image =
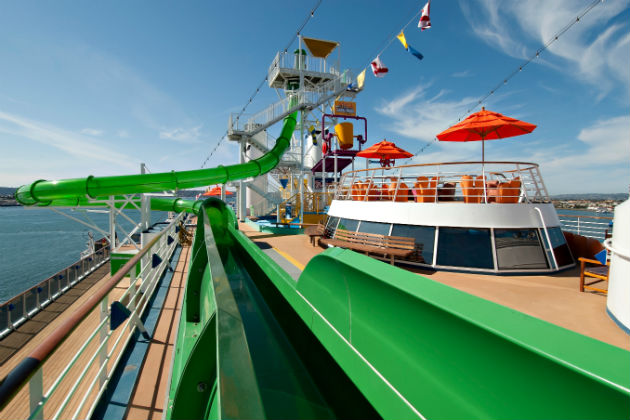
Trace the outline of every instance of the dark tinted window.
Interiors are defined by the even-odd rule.
[[[394,225],[391,235],[393,236],[406,237],[412,237],[415,239],[416,251],[409,260],[431,265],[433,264],[433,256],[435,233],[435,227],[404,225]]]
[[[349,219],[345,219],[341,218],[339,222],[337,229],[342,229],[350,231],[356,231],[359,221],[357,220]]]
[[[547,269],[548,265],[543,248],[538,235],[538,229],[495,229],[495,243],[497,255],[497,261],[498,269],[502,270],[533,269]]]
[[[387,223],[383,223],[366,221],[362,221],[359,227],[359,232],[376,234],[383,235],[389,235],[390,228],[391,224]]]
[[[484,229],[460,228],[440,227],[439,230],[437,265],[447,266],[492,269],[494,268],[491,246],[490,229]]]
[[[574,262],[571,256],[570,251],[560,227],[556,227],[552,228],[548,228],[547,230],[551,242],[551,246],[557,262],[559,268],[573,263]]]
[[[335,230],[339,221],[339,217],[329,217],[327,221],[326,222],[325,233],[325,237],[328,237],[326,238],[332,237],[332,234]]]
[[[339,218],[337,217],[329,217],[326,224],[326,228],[329,229],[335,229],[339,220]]]

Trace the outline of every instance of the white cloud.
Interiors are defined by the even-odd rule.
[[[97,129],[89,128],[85,128],[80,131],[83,134],[91,136],[101,136],[104,132],[105,131]]]
[[[600,99],[611,91],[616,83],[620,82],[627,86],[630,85],[630,37],[627,23],[611,25],[610,20],[617,16],[628,7],[627,1],[612,1],[599,4],[551,45],[542,56],[546,63],[555,67],[562,71],[588,83],[599,90]],[[489,45],[510,56],[523,59],[531,57],[536,50],[552,39],[554,35],[574,19],[584,10],[584,5],[571,0],[554,0],[553,5],[544,0],[533,0],[514,2],[506,2],[498,0],[479,0],[474,7],[464,0],[459,3],[475,34]],[[559,57],[562,61],[554,60]]]
[[[129,132],[123,129],[124,130],[118,130],[116,134],[119,138],[128,138],[129,136]]]
[[[469,69],[464,71],[458,72],[453,73],[451,76],[455,78],[465,78],[473,76]]]
[[[395,132],[406,137],[417,139],[427,142],[433,140],[436,134],[446,129],[460,118],[475,100],[469,97],[453,101],[438,100],[448,93],[443,90],[431,98],[427,98],[427,91],[431,84],[425,82],[416,88],[386,103],[376,111],[395,120],[391,128]]]
[[[164,129],[160,131],[159,136],[162,139],[175,140],[173,141],[188,143],[198,143],[200,135],[201,125],[189,128],[184,128]]]
[[[527,161],[539,164],[550,194],[596,192],[626,192],[630,183],[630,116],[624,115],[596,121],[580,130],[575,139],[565,139],[563,145],[549,139],[541,139],[513,144],[508,148],[493,144],[490,148],[486,144],[486,159],[496,161]],[[379,112],[391,118],[392,122],[390,129],[397,134],[423,141],[413,152],[428,144],[425,150],[407,163],[420,163],[481,160],[481,144],[477,142],[435,142],[435,135],[455,123],[476,101],[471,98],[464,98],[458,101],[451,101],[444,98],[444,91],[429,99],[425,88],[427,84],[423,85],[403,94],[380,107]],[[528,120],[517,114],[510,113],[512,117]],[[518,149],[518,156],[513,155]]]
[[[93,139],[52,125],[27,119],[23,117],[7,113],[0,111],[0,132],[25,138],[59,149],[65,153],[81,159],[87,159],[115,164],[116,166],[136,169],[137,165],[127,156],[95,143]]]

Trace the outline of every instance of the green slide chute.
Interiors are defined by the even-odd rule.
[[[233,213],[221,200],[212,198],[201,201],[175,350],[175,357],[165,418],[384,418],[399,419],[426,418],[459,419],[628,418],[630,414],[630,356],[628,351],[598,341],[349,250],[334,247],[312,258],[296,281],[262,249],[239,230]]]
[[[114,195],[146,193],[200,187],[259,176],[266,173],[276,167],[285,151],[290,146],[290,140],[296,124],[297,112],[294,112],[285,118],[283,128],[273,148],[263,156],[245,163],[198,170],[117,176],[99,177],[90,176],[83,178],[54,181],[39,180],[19,188],[14,195],[19,204],[27,206],[93,206],[89,199],[104,198]],[[195,212],[199,209],[194,200],[187,200],[168,198],[152,198],[151,203],[152,210],[184,211]]]

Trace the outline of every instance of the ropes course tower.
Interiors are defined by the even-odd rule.
[[[258,158],[272,147],[274,138],[267,135],[267,129],[294,111],[300,111],[297,125],[290,146],[275,169],[265,176],[238,182],[237,213],[239,220],[244,220],[246,216],[264,216],[275,212],[277,221],[290,221],[312,222],[315,216],[305,221],[304,214],[321,214],[328,202],[325,189],[311,171],[322,158],[322,148],[327,133],[322,133],[322,117],[331,114],[335,102],[341,103],[353,99],[360,90],[357,86],[355,77],[350,70],[340,70],[340,47],[338,42],[299,36],[297,49],[278,51],[268,69],[267,81],[269,87],[275,89],[280,100],[259,112],[252,114],[231,114],[228,126],[228,138],[239,143],[239,158],[240,164]],[[328,119],[326,123],[336,123],[335,119]]]

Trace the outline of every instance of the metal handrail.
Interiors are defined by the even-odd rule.
[[[134,256],[60,326],[40,344],[37,348],[6,376],[0,384],[0,408],[4,408],[11,399],[32,376],[37,381],[41,381],[42,374],[34,375],[43,368],[44,363],[78,325],[97,305],[101,304],[101,321],[89,341],[93,340],[99,331],[103,333],[103,328],[107,323],[109,316],[107,309],[107,298],[109,294],[127,274],[131,275],[130,288],[135,288],[135,279],[136,265],[150,253],[157,254],[162,261],[142,279],[142,283],[129,302],[134,302],[136,293],[146,287],[143,304],[134,309],[124,328],[116,330],[121,332],[111,351],[103,361],[106,365],[113,354],[115,349],[119,349],[119,355],[111,369],[112,371],[120,359],[123,349],[116,347],[123,337],[122,333],[133,320],[138,320],[143,310],[147,307],[149,298],[155,289],[158,281],[178,241],[177,235],[170,236],[183,216],[183,212],[166,228],[152,239],[139,253]],[[41,392],[40,396],[31,396],[31,418],[41,418],[44,404],[49,401],[51,395],[72,366],[79,359],[77,354],[55,381],[48,391],[44,393],[41,384],[34,386],[31,380],[31,388]],[[136,322],[130,330],[125,340],[125,346],[130,340],[133,333],[138,326]],[[101,347],[107,344],[112,331],[110,331],[102,337]],[[80,355],[87,347],[89,343],[84,343]],[[86,372],[92,365],[88,364],[83,371]],[[167,233],[172,239],[171,244],[167,240]],[[107,383],[110,377],[107,373],[105,379]],[[101,385],[99,395],[105,389]],[[99,355],[98,348],[95,354]]]
[[[488,162],[472,161],[470,162],[451,162],[405,165],[388,168],[372,168],[355,170],[344,173],[338,185],[335,197],[338,200],[387,201],[444,202],[449,201],[459,201],[482,204],[493,203],[546,203],[550,202],[537,164],[525,162]],[[421,186],[424,181],[429,182],[429,187]],[[464,180],[470,181],[471,185],[465,187]]]
[[[93,253],[82,258],[78,261],[59,271],[53,275],[8,300],[0,305],[0,325],[5,324],[0,331],[0,339],[6,337],[14,330],[73,287],[109,260],[109,244]],[[21,311],[17,319],[13,319],[12,313],[19,308]],[[29,296],[35,297],[29,303]],[[1,319],[6,313],[6,320]],[[61,285],[63,279],[66,285]]]
[[[580,235],[597,239],[600,241],[606,239],[610,225],[609,223],[614,218],[604,216],[574,215],[558,214],[558,217],[562,225],[563,230]],[[597,220],[605,220],[609,222],[603,222]]]

